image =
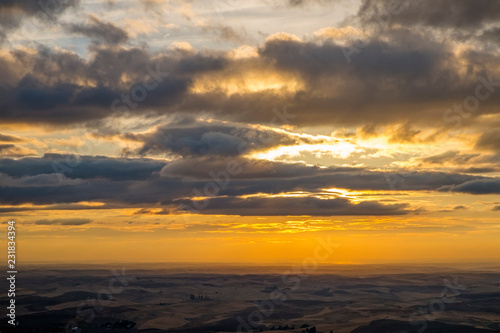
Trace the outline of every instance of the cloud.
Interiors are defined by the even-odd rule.
[[[1,144],[0,147],[0,152],[4,152],[5,151],[10,150],[16,147],[15,145],[11,144]]]
[[[144,159],[128,159],[85,156],[77,159],[62,155],[47,155],[42,158],[0,159],[0,204],[5,205],[31,204],[36,205],[51,205],[49,209],[74,209],[83,202],[103,202],[105,208],[136,208],[140,214],[168,214],[180,204],[194,204],[193,199],[205,196],[211,198],[207,209],[201,214],[214,214],[257,215],[261,214],[280,215],[396,215],[409,213],[407,205],[403,203],[391,205],[375,201],[353,202],[337,197],[326,189],[336,188],[360,191],[391,191],[390,174],[358,168],[323,168],[296,163],[296,164],[247,159],[242,157],[187,157],[169,163]],[[499,179],[447,173],[410,173],[398,175],[402,180],[393,191],[449,191],[478,194],[500,193],[500,183]],[[52,166],[54,162],[73,168],[55,173]],[[303,197],[279,196],[287,193],[302,193]]]
[[[462,184],[455,186],[448,187],[444,187],[440,190],[451,190],[452,192],[456,192],[472,194],[500,194],[500,180],[496,179],[492,179],[490,180],[478,180],[468,181]]]
[[[96,210],[106,210],[110,209],[121,208],[122,206],[114,204],[106,204],[100,203],[96,204],[82,203],[70,203],[66,204],[60,204],[46,205],[14,207],[16,206],[6,207],[0,208],[0,213],[24,212],[39,211],[45,211],[54,210],[61,211],[59,210],[68,211],[73,211]]]
[[[334,173],[361,172],[362,168],[341,167],[321,168],[317,166],[308,166],[301,163],[287,163],[245,158],[241,157],[229,158],[222,158],[215,156],[205,157],[183,158],[168,163],[161,171],[160,175],[164,177],[178,177],[195,179],[212,180],[213,176],[218,177],[223,177],[220,175],[229,175],[231,180],[240,179],[289,179],[334,174]]]
[[[66,30],[71,33],[81,34],[90,38],[99,40],[111,44],[120,44],[125,43],[128,39],[128,33],[124,30],[118,27],[112,23],[107,22],[103,22],[93,15],[89,15],[87,23],[75,23],[65,24]]]
[[[26,140],[24,139],[19,137],[8,135],[7,135],[0,133],[0,142],[22,142]]]
[[[29,18],[34,18],[41,22],[53,22],[57,20],[59,16],[69,8],[76,8],[79,4],[79,0],[49,1],[45,2],[41,1],[28,0],[28,1],[4,0],[0,2],[0,41],[7,39],[7,33],[17,28],[22,25],[24,19]]]
[[[0,173],[0,178],[2,181],[4,187],[10,186],[28,188],[37,188],[53,186],[60,186],[63,182],[66,186],[71,185],[79,185],[83,183],[81,179],[71,179],[59,173],[41,174],[34,175],[30,176],[23,176],[15,179]]]
[[[491,210],[496,211],[500,211],[500,205],[493,207],[493,209]]]
[[[348,41],[346,45],[338,44],[334,41],[320,43],[285,39],[277,39],[269,40],[259,49],[261,57],[273,62],[278,69],[296,72],[306,83],[304,89],[288,109],[298,117],[293,121],[300,124],[318,124],[322,121],[361,125],[373,124],[404,123],[410,118],[412,124],[439,124],[444,126],[443,113],[447,107],[471,94],[477,85],[477,77],[485,74],[479,70],[473,75],[464,75],[448,60],[460,57],[467,63],[480,63],[478,59],[455,53],[452,46],[435,40],[433,36],[423,36],[403,27],[399,27],[372,37],[368,36],[358,40]],[[497,113],[493,109],[493,99],[498,102],[498,96],[492,96],[489,102],[481,105],[482,112]],[[417,134],[408,130],[398,136],[406,140]],[[352,49],[356,50],[348,58],[349,64],[344,54]],[[485,64],[481,67],[497,68],[495,64]],[[307,115],[299,110],[308,109]],[[361,44],[365,46],[360,49],[355,46]],[[335,112],[330,108],[335,104]],[[495,73],[494,77],[500,77]]]
[[[31,149],[30,149],[12,144],[0,144],[0,154],[4,157],[21,157],[25,156],[34,155],[37,153]]]
[[[330,39],[306,40],[278,35],[265,41],[252,57],[238,58],[231,52],[174,48],[156,54],[144,48],[100,45],[91,45],[88,60],[68,51],[57,51],[42,47],[31,52],[21,50],[13,51],[10,56],[0,57],[0,70],[5,72],[4,84],[0,86],[0,120],[10,123],[15,122],[62,124],[88,123],[119,115],[123,117],[151,114],[197,114],[201,110],[210,117],[235,122],[270,123],[275,116],[271,110],[286,106],[295,126],[318,125],[338,125],[401,124],[400,132],[394,133],[394,140],[412,140],[418,133],[418,124],[444,127],[443,114],[445,110],[475,91],[478,76],[486,76],[485,68],[499,68],[498,60],[484,51],[456,53],[454,46],[400,27],[363,41],[367,43],[361,52],[353,54],[352,63],[348,64],[344,55],[345,48],[357,44],[353,41],[342,44]],[[500,94],[492,94],[489,99],[481,104],[481,113],[497,114],[496,102],[500,101]],[[466,64],[472,70],[464,73],[456,63]],[[153,79],[159,73],[166,73],[159,83]],[[500,77],[500,73],[492,70],[492,78]],[[154,89],[144,88],[144,82]]]
[[[500,27],[496,27],[489,29],[485,29],[479,37],[479,39],[480,39],[485,42],[490,42],[500,44]]]
[[[387,215],[404,215],[410,212],[406,209],[408,204],[395,204],[385,205],[375,201],[365,201],[358,203],[353,203],[348,200],[343,198],[327,199],[320,199],[312,197],[298,198],[293,197],[281,198],[259,198],[254,197],[250,198],[211,198],[207,207],[195,212],[201,214],[221,214],[247,216],[285,216],[290,215],[299,216],[303,215],[316,216],[357,215],[370,215],[374,216]],[[179,200],[175,202],[183,207],[193,207],[193,202],[189,200]]]
[[[187,93],[193,75],[217,69],[223,66],[224,59],[216,55],[189,54],[178,49],[172,50],[158,57],[141,48],[130,48],[94,46],[92,59],[87,60],[71,52],[65,51],[60,52],[41,47],[34,52],[28,52],[21,50],[11,51],[11,56],[0,57],[0,70],[5,68],[6,73],[5,78],[0,79],[0,92],[1,102],[0,119],[6,122],[50,123],[55,124],[80,123],[102,119],[121,113],[141,114],[155,110],[159,114],[178,111],[179,104]],[[145,84],[151,89],[146,90],[147,97],[139,103],[131,98],[132,89],[137,86],[144,88]]]
[[[450,163],[458,165],[462,165],[468,162],[475,157],[479,156],[479,154],[461,154],[457,151],[448,151],[441,154],[430,156],[422,159],[423,163],[435,164],[439,164]]]
[[[170,211],[166,209],[152,209],[142,208],[135,212],[134,211],[134,215],[169,215],[170,213]]]
[[[433,1],[430,7],[426,1],[399,1],[395,2],[390,0],[363,0],[357,15],[365,22],[374,21],[384,13],[388,12],[389,9],[394,8],[395,14],[390,17],[392,24],[400,24],[404,26],[420,25],[424,27],[449,28],[469,29],[480,28],[490,23],[496,23],[497,19],[500,14],[500,3],[494,0],[473,1],[463,0],[439,0]]]
[[[198,120],[187,117],[181,117],[174,121],[156,128],[153,132],[145,134],[125,134],[123,138],[143,143],[142,147],[136,152],[141,155],[175,154],[185,157],[192,157],[209,155],[214,156],[237,156],[284,145],[296,145],[310,141],[288,133],[268,128],[244,124],[232,123],[210,120],[211,121]]]
[[[229,7],[217,13],[187,2],[180,9],[190,21],[187,26],[177,17],[169,23],[178,5],[158,0],[146,0],[150,22],[135,33],[131,30],[141,22],[114,1],[82,8],[75,22],[61,16],[68,8],[76,8],[79,1],[64,1],[45,20],[38,1],[4,1],[0,5],[0,32],[19,40],[15,31],[33,18],[37,26],[49,28],[57,34],[46,46],[32,40],[20,42],[22,46],[0,52],[0,124],[17,125],[36,127],[53,138],[36,140],[37,152],[23,146],[36,142],[0,133],[0,203],[7,205],[33,204],[34,210],[48,204],[48,209],[89,209],[82,202],[100,202],[99,209],[130,208],[143,215],[162,215],[173,213],[179,203],[192,204],[208,184],[223,184],[203,214],[282,215],[399,215],[413,212],[406,203],[389,204],[385,201],[351,201],[331,194],[332,188],[360,191],[384,191],[378,195],[395,195],[408,191],[446,191],[469,194],[498,194],[499,138],[496,127],[500,94],[492,93],[458,130],[456,138],[468,149],[473,138],[479,137],[474,148],[494,154],[476,154],[470,150],[441,150],[446,125],[443,113],[478,90],[478,76],[500,81],[500,61],[497,55],[499,4],[495,1],[438,0],[432,5],[413,1],[399,13],[390,16],[390,23],[374,34],[372,22],[391,4],[390,0],[361,1],[358,13],[341,23],[302,35],[297,30],[269,35],[246,22],[261,6],[242,2],[243,8]],[[316,133],[336,132],[326,139],[331,145],[342,128],[351,133],[342,139],[355,145],[365,140],[376,148],[361,147],[346,160],[365,167],[338,167],[251,159],[252,154],[279,147],[322,143],[298,132]],[[35,158],[46,144],[52,152],[61,147],[52,131],[70,127],[69,131],[98,129],[92,140],[111,140],[99,146],[98,151],[116,155],[127,142],[130,146],[122,150],[124,158],[49,154]],[[335,6],[338,1],[270,0],[265,5],[278,7],[273,17],[298,13],[316,4]],[[382,171],[393,161],[444,170],[448,172]],[[423,158],[406,145],[421,144],[436,143],[435,152]],[[342,164],[341,158],[323,159],[308,152],[299,156],[309,163]],[[90,8],[97,13],[103,8],[117,10],[105,20],[84,12]],[[214,35],[214,44],[207,45],[195,35],[203,32]],[[285,108],[294,117],[283,122],[273,110]],[[224,22],[209,21],[224,10],[230,15]],[[228,51],[227,42],[252,44]],[[0,212],[13,212],[29,208],[3,207]],[[67,47],[75,35],[82,36],[74,48]],[[55,220],[40,220],[42,224],[64,224]],[[118,129],[121,124],[132,124],[129,130]],[[169,45],[161,46],[168,32]],[[454,206],[456,212],[468,207]],[[206,20],[195,13],[208,14]],[[373,162],[374,170],[364,166]]]
[[[50,174],[63,173],[65,177],[76,179],[110,179],[118,181],[123,180],[135,180],[146,179],[152,176],[153,173],[158,172],[162,169],[165,163],[160,161],[143,159],[131,159],[113,158],[101,156],[84,156],[52,154],[46,154],[41,158],[24,158],[15,160],[6,158],[0,159],[0,173],[17,178],[25,176],[35,176],[43,174]]]
[[[303,0],[288,0],[289,5],[293,7],[298,6],[304,5],[307,2]]]
[[[493,173],[498,171],[500,169],[496,168],[492,168],[484,167],[485,168],[477,167],[469,167],[471,168],[459,169],[456,171],[466,173],[478,174]]]
[[[355,34],[359,27],[351,24],[336,29],[356,38],[330,38],[320,34],[313,38],[275,35],[257,46],[258,52],[246,58],[235,58],[234,53],[205,48],[198,51],[176,48],[153,52],[145,47],[116,45],[127,41],[127,32],[111,22],[104,22],[91,15],[86,23],[68,23],[65,28],[114,45],[89,45],[85,58],[68,50],[52,50],[41,46],[35,50],[17,50],[0,58],[0,121],[8,123],[24,122],[58,124],[78,124],[101,120],[119,114],[124,117],[146,114],[205,113],[216,119],[255,123],[269,123],[273,116],[269,110],[287,105],[295,116],[294,125],[356,125],[401,123],[401,131],[394,134],[394,140],[410,140],[415,137],[418,124],[444,127],[443,112],[475,91],[478,76],[491,72],[494,78],[500,77],[498,57],[489,49],[481,46],[465,48],[445,40],[455,32],[444,30],[437,33],[428,29],[413,29],[414,24],[433,27],[470,27],[491,25],[497,16],[498,4],[489,0],[477,4],[465,1],[437,0],[435,9],[414,0],[403,12],[391,17],[394,26],[375,35]],[[170,74],[155,88],[146,92],[147,96],[139,102],[130,98],[131,91],[152,79],[148,68]],[[363,1],[356,18],[366,22],[391,1]],[[481,113],[497,114],[500,94],[493,95],[481,105]],[[360,44],[365,46],[351,55],[351,63],[346,62],[345,51]],[[304,1],[280,1],[291,6],[302,6]],[[2,7],[25,6],[8,0]],[[226,31],[229,37],[239,39],[232,29]],[[225,27],[215,26],[218,31],[224,31]]]
[[[92,222],[92,220],[83,218],[67,218],[63,219],[57,219],[47,220],[48,219],[39,220],[33,222],[37,225],[53,225],[74,226],[78,226],[88,224]]]
[[[498,129],[491,129],[491,130],[484,132],[480,137],[476,143],[476,148],[480,149],[500,152],[500,133]]]
[[[253,40],[243,27],[239,28],[235,28],[231,26],[223,24],[219,22],[209,22],[201,26],[202,31],[211,33],[216,35],[222,40],[233,42],[239,44],[243,44],[247,43]]]
[[[324,5],[325,4],[330,4],[334,3],[334,1],[322,0],[274,0],[274,2],[278,5],[284,5],[293,8],[306,6],[318,4]],[[269,1],[271,0],[266,0]]]
[[[396,130],[394,132],[389,140],[389,142],[394,143],[404,143],[415,142],[415,137],[422,131],[418,130],[412,129],[410,124],[406,123],[406,124],[400,127]]]

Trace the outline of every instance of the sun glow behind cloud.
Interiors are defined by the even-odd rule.
[[[289,94],[299,91],[303,88],[303,83],[297,77],[290,75],[263,71],[261,69],[257,70],[239,70],[235,73],[216,75],[212,74],[203,75],[196,79],[191,89],[192,92],[197,94],[214,93],[223,93],[229,96],[238,94],[262,92],[263,91],[270,91]]]
[[[341,158],[345,159],[357,150],[357,146],[351,143],[345,142],[331,142],[333,143],[309,144],[304,144],[296,146],[283,146],[263,152],[253,154],[252,157],[261,159],[272,160],[276,160],[297,157],[306,152],[319,156],[328,156]]]

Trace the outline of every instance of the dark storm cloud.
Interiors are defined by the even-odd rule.
[[[296,198],[298,197],[290,197],[286,198],[215,198],[210,200],[210,204],[206,208],[199,211],[199,213],[206,214],[219,214],[221,213],[230,215],[253,216],[296,215],[325,216],[344,215],[370,215],[374,216],[383,215],[404,215],[409,213],[406,204],[391,204],[387,205],[374,201],[366,201],[355,204],[344,198],[326,199],[320,199],[312,197]],[[189,200],[178,200],[175,204],[191,207],[193,206],[193,202]]]
[[[381,13],[387,12],[389,8],[398,8],[403,5],[405,9],[398,13],[391,16],[392,23],[399,24],[404,26],[413,25],[418,25],[435,27],[440,28],[462,28],[467,29],[480,28],[489,23],[497,23],[500,15],[500,3],[495,0],[483,0],[479,1],[461,0],[427,0],[423,1],[411,0],[364,0],[358,12],[358,16],[365,22],[372,21],[379,17]]]
[[[62,173],[65,177],[75,179],[97,179],[128,180],[139,180],[151,177],[154,172],[159,172],[165,164],[160,161],[144,159],[123,159],[95,156],[96,157],[69,155],[47,154],[41,158],[5,159],[0,159],[0,173],[16,178],[27,176],[35,176],[43,174],[47,175],[49,174]]]
[[[254,194],[259,192],[272,194],[303,189],[308,191],[317,189],[333,187],[357,190],[390,190],[387,179],[397,175],[401,179],[400,190],[436,190],[446,186],[457,186],[470,181],[496,181],[496,179],[469,175],[438,172],[406,173],[393,174],[357,168],[344,167],[340,168],[334,167],[323,168],[297,163],[275,162],[242,158],[205,157],[185,158],[167,163],[162,161],[143,159],[131,159],[85,156],[76,158],[72,155],[47,154],[42,158],[0,159],[0,173],[19,181],[27,181],[22,177],[53,176],[60,172],[68,179],[83,182],[83,180],[109,181],[110,184],[125,181],[136,182],[154,180],[161,176],[165,182],[184,182],[187,188],[192,188],[196,185],[202,185],[213,178],[209,170],[218,175],[227,169],[228,164],[232,164],[234,170],[239,170],[231,175],[231,186],[226,190],[235,195]],[[269,180],[265,182],[258,181],[265,178]]]
[[[204,50],[199,52],[176,49],[155,55],[141,48],[107,47],[91,46],[90,59],[83,59],[69,52],[59,52],[40,48],[36,54],[20,51],[13,52],[16,64],[6,57],[0,59],[0,71],[5,71],[5,76],[0,81],[0,113],[0,120],[8,122],[42,122],[55,124],[78,123],[100,120],[121,112],[124,116],[145,113],[168,114],[179,113],[198,114],[201,110],[219,119],[256,123],[269,123],[273,117],[271,110],[287,106],[295,125],[339,124],[354,125],[365,124],[404,123],[446,124],[443,120],[443,112],[475,91],[478,76],[487,77],[486,67],[497,68],[499,64],[497,57],[475,52],[467,54],[465,59],[458,59],[449,45],[405,29],[393,29],[382,36],[370,39],[360,53],[354,54],[352,63],[348,64],[344,55],[344,46],[329,40],[318,42],[272,38],[260,46],[258,58],[235,59],[222,52]],[[261,69],[262,75],[275,74],[292,75],[303,84],[302,88],[293,92],[269,89],[228,94],[218,88],[211,91],[192,91],[193,83],[203,75],[215,87],[227,79],[244,76],[245,71],[254,72]],[[500,100],[500,94],[492,94],[490,99],[481,103],[481,113],[497,113],[496,102]],[[410,141],[418,130],[404,127],[398,137]],[[469,64],[470,72],[464,75],[454,64],[465,61]],[[22,74],[18,69],[21,63],[30,74]],[[154,89],[145,89],[145,84],[154,85]],[[157,83],[158,73],[164,76]],[[493,72],[494,81],[500,77]]]
[[[487,178],[478,176],[440,172],[404,173],[395,174],[365,170],[358,168],[323,168],[296,163],[296,164],[237,158],[190,158],[174,161],[166,165],[161,172],[162,177],[172,178],[181,177],[184,181],[201,182],[202,187],[192,185],[203,193],[208,183],[219,183],[218,195],[239,196],[261,193],[274,194],[297,191],[316,192],[329,188],[341,188],[353,190],[390,191],[428,191],[443,190],[443,187],[448,186],[448,191],[451,187],[475,180],[495,180],[495,178]]]
[[[0,189],[0,204],[17,205],[24,203],[30,203],[38,205],[71,204],[82,202],[95,201],[114,205],[114,208],[135,207],[139,208],[144,205],[170,204],[176,199],[187,196],[194,186],[204,186],[200,183],[191,183],[183,182],[173,179],[163,179],[157,178],[141,181],[113,181],[102,179],[94,179],[83,181],[69,180],[58,177],[38,175],[33,177],[7,180],[2,179],[2,185]],[[26,180],[32,182],[31,186],[26,186]]]
[[[274,64],[279,69],[296,73],[307,82],[306,88],[295,95],[289,109],[291,113],[297,114],[294,123],[318,124],[324,121],[354,125],[367,124],[401,123],[409,120],[414,124],[420,123],[445,125],[443,118],[444,111],[474,92],[478,76],[486,77],[486,68],[497,68],[497,60],[476,59],[476,55],[465,55],[472,71],[470,75],[462,76],[452,60],[457,57],[451,46],[441,42],[437,42],[433,36],[423,36],[405,28],[398,28],[364,40],[365,47],[357,49],[355,41],[349,41],[345,47],[337,44],[333,41],[321,43],[305,42],[287,39],[276,39],[268,41],[260,50],[261,56]],[[481,105],[481,112],[497,113],[495,106],[499,96],[493,96]],[[358,51],[351,55],[351,64],[347,63],[344,52],[352,46]],[[412,136],[405,135],[408,141]],[[300,111],[308,109],[307,114]],[[496,72],[493,77],[500,77]]]
[[[355,57],[356,61],[352,63],[352,66],[348,66],[343,52],[343,46],[332,41],[321,43],[284,39],[269,39],[264,46],[260,48],[260,53],[264,58],[275,61],[278,68],[298,71],[306,78],[310,77],[313,81],[317,77],[328,76],[336,77],[340,74],[374,77],[381,76],[403,79],[418,78],[431,75],[437,70],[447,70],[443,61],[449,54],[448,46],[438,43],[432,39],[428,39],[403,28],[387,31],[382,38],[372,38],[366,41],[366,46]]]
[[[496,211],[500,211],[500,205],[496,206],[491,210]]]
[[[440,0],[430,6],[425,2],[412,1],[409,7],[390,18],[396,25],[375,35],[358,37],[348,36],[345,43],[329,38],[297,40],[289,38],[271,38],[260,45],[258,58],[235,59],[220,51],[203,50],[198,52],[177,49],[155,54],[138,47],[109,47],[90,45],[88,60],[71,53],[40,48],[37,53],[14,51],[16,63],[12,63],[9,57],[0,58],[0,120],[7,122],[21,122],[61,124],[86,122],[100,120],[118,112],[128,115],[149,113],[168,114],[180,112],[194,114],[202,111],[221,119],[258,123],[270,122],[272,108],[288,105],[290,112],[296,115],[293,125],[357,125],[412,122],[444,126],[443,112],[475,91],[478,76],[493,75],[494,80],[500,80],[499,61],[495,53],[481,49],[457,53],[454,44],[441,39],[440,34],[423,30],[416,31],[412,25],[417,24],[440,27],[474,27],[490,23],[498,17],[498,2],[487,0],[483,2]],[[202,74],[215,73],[219,79],[209,83],[216,86],[229,77],[244,77],[246,69],[251,72],[262,70],[263,74],[286,74],[302,83],[300,90],[289,92],[270,89],[255,92],[243,89],[238,93],[228,94],[220,90],[193,93],[190,88]],[[68,24],[70,30],[116,44],[126,41],[126,32],[111,24],[92,18],[88,24]],[[139,102],[129,99],[133,88],[144,87],[144,81],[154,83],[150,72],[157,70],[169,74]],[[364,1],[357,16],[365,23],[391,1]],[[481,114],[498,113],[496,106],[500,98],[500,94],[493,94],[488,100],[481,103]],[[364,47],[351,55],[352,63],[347,63],[345,56],[346,48],[354,47],[363,41]],[[400,136],[405,140],[411,140],[416,130],[410,128]],[[301,6],[305,1],[284,1],[291,6]],[[3,7],[24,6],[8,0]],[[453,35],[443,30],[444,36]],[[492,39],[485,31],[482,35]]]
[[[496,179],[483,179],[481,180],[476,180],[468,181],[462,184],[455,186],[447,186],[442,188],[442,190],[462,193],[473,194],[500,194],[500,180]]]
[[[49,219],[38,220],[34,222],[37,225],[55,225],[72,226],[76,226],[88,224],[92,222],[92,220],[83,218],[68,218],[64,219],[59,219],[47,220]]]
[[[7,205],[33,204],[38,205],[66,205],[65,209],[72,209],[71,204],[90,201],[101,202],[112,208],[126,207],[138,209],[156,207],[171,209],[182,203],[191,203],[190,197],[211,196],[215,204],[206,212],[221,213],[226,206],[228,215],[238,212],[249,215],[269,214],[274,215],[283,214],[286,200],[297,200],[288,205],[294,215],[389,215],[406,213],[405,205],[384,205],[372,202],[356,204],[340,200],[320,200],[313,197],[301,198],[265,198],[266,194],[278,194],[298,191],[312,195],[333,195],[323,191],[328,188],[341,188],[355,190],[391,190],[386,178],[392,175],[381,172],[349,168],[324,168],[295,164],[245,160],[240,157],[233,159],[217,158],[226,162],[231,161],[238,163],[229,176],[226,163],[217,163],[215,157],[211,165],[208,158],[182,159],[168,165],[159,173],[162,163],[142,159],[133,160],[92,157],[81,158],[81,164],[68,171],[63,169],[62,175],[54,173],[51,162],[63,160],[62,156],[48,156],[38,159],[0,160],[0,204]],[[456,174],[436,173],[412,173],[398,176],[405,180],[397,185],[397,190],[431,191],[436,190],[481,194],[500,193],[500,183],[497,179]],[[262,195],[260,197],[241,199],[244,195]],[[212,189],[206,194],[207,186]],[[214,196],[213,188],[218,188]]]
[[[41,47],[36,54],[20,51],[12,51],[15,60],[14,64],[8,57],[0,58],[0,70],[4,68],[10,78],[0,78],[0,93],[1,103],[0,119],[9,122],[37,122],[57,124],[75,123],[101,119],[120,112],[138,113],[155,111],[159,113],[177,112],[195,74],[221,69],[226,61],[221,55],[211,54],[194,54],[173,50],[161,56],[154,55],[141,48],[118,48],[94,47],[91,60],[86,60],[70,52],[58,52]],[[144,99],[140,92],[135,95],[134,87],[147,92]],[[124,76],[128,77],[132,84],[121,82]],[[27,70],[28,74],[21,75],[20,69]],[[94,83],[86,86],[85,82]],[[136,101],[130,96],[137,96]]]
[[[430,191],[439,189],[445,186],[452,186],[461,184],[472,179],[480,179],[481,177],[463,175],[440,173],[417,173],[405,175],[393,175],[380,172],[336,172],[332,170],[330,173],[321,170],[319,175],[313,175],[294,178],[278,178],[266,179],[266,181],[248,180],[244,180],[231,182],[231,186],[224,188],[220,191],[220,195],[238,196],[259,193],[265,193],[276,194],[293,191],[308,191],[315,192],[319,189],[334,188],[340,188],[354,190],[358,190],[387,191],[391,190],[391,179],[397,179],[398,180],[394,186],[394,190],[401,191]]]
[[[81,34],[90,38],[99,40],[111,44],[119,44],[123,43],[127,41],[129,37],[126,31],[111,23],[107,22],[103,22],[96,17],[92,16],[88,16],[88,22],[84,23],[77,23],[65,24],[66,30],[71,33]]]
[[[152,154],[162,154],[169,153],[179,155],[184,157],[209,155],[220,156],[236,156],[254,151],[263,150],[283,145],[294,145],[311,141],[292,136],[292,135],[263,128],[253,127],[245,124],[229,123],[217,121],[205,121],[184,117],[158,128],[153,133],[143,134],[127,134],[123,136],[127,139],[143,142],[143,146],[136,152],[141,155]]]

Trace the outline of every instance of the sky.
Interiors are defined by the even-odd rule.
[[[79,0],[7,1],[0,2],[0,220],[6,233],[8,220],[16,221],[18,258],[26,262],[96,262],[295,263],[314,258],[318,244],[330,243],[335,249],[316,261],[329,264],[490,262],[500,260],[500,59],[500,1],[420,0],[212,0]]]

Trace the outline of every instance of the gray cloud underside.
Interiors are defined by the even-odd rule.
[[[345,216],[354,215],[370,215],[374,216],[383,215],[403,215],[408,214],[407,204],[384,204],[374,201],[366,201],[355,204],[348,200],[343,198],[327,199],[319,199],[312,197],[307,197],[303,198],[248,198],[244,199],[236,198],[214,198],[210,200],[207,208],[196,211],[202,214],[215,214],[222,213],[230,215],[255,216],[296,215],[327,216],[332,216],[341,215]],[[193,202],[189,200],[179,200],[175,202],[181,206],[181,211],[188,212],[193,209],[182,209],[182,207],[193,207]]]
[[[397,191],[449,191],[474,194],[500,194],[500,183],[499,179],[457,174],[435,173],[411,173],[397,175],[352,168],[322,168],[297,164],[247,160],[240,157],[234,159],[217,157],[205,158],[185,158],[169,164],[144,160],[81,157],[79,166],[75,166],[73,172],[61,172],[65,175],[53,173],[51,161],[65,163],[65,157],[58,155],[48,155],[39,159],[26,158],[18,160],[6,159],[0,160],[1,183],[0,192],[0,203],[6,205],[16,205],[27,203],[42,205],[69,204],[87,201],[100,201],[115,207],[138,207],[159,206],[174,208],[181,204],[192,203],[189,198],[206,195],[213,196],[214,206],[210,204],[206,211],[211,213],[227,211],[233,213],[243,208],[246,215],[260,215],[257,211],[272,215],[287,214],[282,208],[280,198],[260,198],[241,200],[239,196],[261,194],[276,194],[297,191],[320,195],[323,188],[340,188],[356,190],[391,190],[390,183]],[[333,204],[340,202],[333,199],[322,201],[309,197],[298,200],[294,214],[309,215],[317,208],[317,215],[362,215],[399,214],[408,213],[406,205],[389,205],[373,202],[357,204],[343,202],[339,207]],[[227,166],[229,162],[236,163],[238,171],[228,177]],[[270,206],[260,201],[262,199],[277,203]],[[254,213],[249,211],[252,207],[256,208]],[[245,202],[253,202],[247,207]],[[272,214],[271,207],[277,210]],[[213,171],[209,176],[208,169]],[[165,165],[160,172],[161,165]]]
[[[491,76],[494,82],[500,81],[499,60],[491,51],[476,51],[463,54],[464,59],[458,59],[448,44],[403,28],[386,31],[383,36],[370,38],[361,52],[352,56],[352,63],[348,64],[344,56],[344,47],[330,40],[320,42],[272,39],[261,45],[257,59],[232,59],[222,52],[205,50],[194,54],[178,50],[171,50],[159,55],[150,53],[143,48],[94,47],[91,58],[87,60],[71,53],[52,51],[42,48],[35,55],[19,51],[12,53],[30,74],[22,74],[5,58],[0,58],[0,120],[7,122],[43,122],[55,124],[79,123],[102,119],[121,112],[125,115],[152,112],[159,114],[183,113],[194,114],[202,110],[220,119],[257,123],[269,123],[273,117],[272,108],[288,106],[289,113],[295,115],[294,125],[325,124],[380,124],[407,121],[444,126],[443,112],[473,93],[478,84],[477,78]],[[243,91],[237,94],[227,95],[222,91],[192,93],[190,89],[198,76],[209,73],[225,76],[238,75],[242,69],[272,67],[275,72],[293,74],[304,83],[303,88],[295,92],[264,90],[259,92]],[[154,83],[146,68],[170,74],[163,78],[156,88],[148,91],[144,101],[127,105],[122,102],[122,94],[127,94],[137,85],[142,86],[145,78]],[[481,102],[480,111],[471,115],[498,113],[499,94],[491,94],[490,98]],[[456,64],[464,61],[470,69],[465,75]],[[131,84],[121,82],[122,76],[130,78]],[[98,82],[97,86],[85,85],[81,82]]]
[[[73,155],[46,154],[43,158],[0,159],[0,173],[16,178],[25,177],[31,177],[39,175],[47,175],[59,173],[70,179],[92,179],[125,180],[139,180],[149,178],[154,172],[158,172],[163,168],[164,163],[159,161],[144,159],[122,159],[99,156],[94,157]]]
[[[289,134],[272,130],[252,127],[245,124],[238,124],[215,121],[206,121],[185,117],[179,117],[178,119],[165,125],[158,127],[154,132],[146,134],[124,134],[124,138],[140,142],[144,145],[136,153],[140,155],[161,154],[176,154],[184,157],[201,156],[235,156],[284,145],[297,145],[301,143],[312,143],[313,140],[296,137]]]
[[[500,179],[489,179],[487,180],[475,180],[469,181],[459,185],[453,186],[445,186],[441,189],[444,191],[450,191],[462,193],[479,194],[500,194]]]

